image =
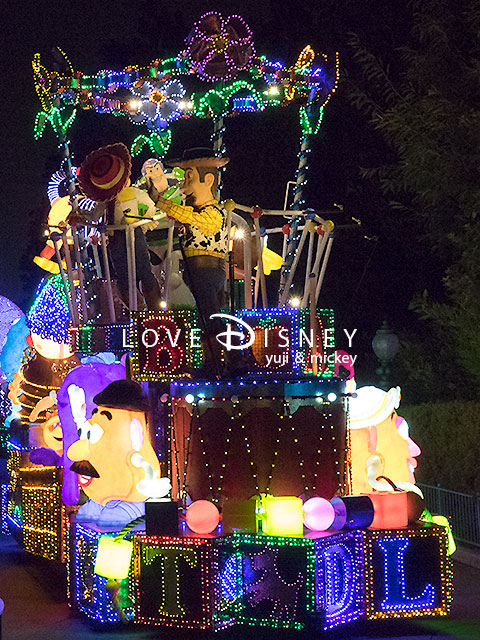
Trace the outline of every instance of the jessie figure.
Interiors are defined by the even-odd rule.
[[[131,158],[128,150],[121,142],[94,150],[84,159],[79,172],[79,184],[82,191],[86,196],[97,202],[105,202],[107,210],[107,223],[125,226],[145,217],[155,214],[154,204],[144,191],[130,186]],[[153,222],[141,227],[136,227],[134,231],[135,257],[135,267],[137,283],[141,283],[143,295],[148,309],[153,310],[160,308],[161,294],[159,284],[152,272],[148,248],[144,233],[147,229],[156,227],[158,223]],[[128,266],[125,239],[125,235],[117,230],[109,239],[109,255],[112,261],[120,293],[126,304],[128,300]]]
[[[70,469],[78,474],[81,487],[90,500],[80,508],[76,519],[94,521],[100,525],[122,526],[145,513],[144,502],[149,498],[161,498],[171,490],[170,478],[160,476],[160,464],[148,437],[147,418],[149,411],[148,397],[139,384],[128,380],[117,380],[108,385],[102,392],[92,399],[97,406],[88,422],[85,417],[85,395],[83,389],[71,384],[68,389],[73,416],[78,428],[78,440],[69,447],[68,456],[73,462]]]

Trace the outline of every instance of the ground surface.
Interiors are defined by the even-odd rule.
[[[2,621],[3,631],[2,640],[149,640],[154,638],[175,639],[209,637],[198,631],[183,635],[177,631],[169,633],[160,628],[105,631],[93,628],[87,621],[76,616],[67,606],[65,600],[65,575],[62,567],[24,553],[10,537],[0,537],[0,597],[6,602]],[[454,570],[455,596],[450,619],[419,619],[413,624],[402,621],[388,624],[370,623],[354,627],[344,627],[324,635],[319,632],[315,636],[335,640],[363,640],[384,638],[425,640],[434,639],[480,640],[480,569],[456,561]],[[245,638],[259,640],[304,639],[300,634],[250,628],[214,635],[217,640],[240,640]],[[312,639],[312,631],[307,638]]]

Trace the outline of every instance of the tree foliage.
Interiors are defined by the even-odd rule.
[[[411,5],[413,24],[410,41],[396,52],[394,71],[363,46],[359,38],[352,34],[350,41],[355,62],[361,70],[360,81],[355,83],[350,78],[349,87],[352,102],[368,116],[373,126],[382,136],[392,151],[391,162],[363,169],[363,178],[375,181],[405,225],[419,224],[420,240],[429,246],[429,254],[423,259],[439,261],[444,267],[443,296],[432,297],[431,292],[419,292],[411,306],[434,330],[438,349],[444,347],[452,353],[453,362],[432,364],[440,377],[447,366],[454,369],[457,380],[465,377],[472,381],[476,394],[480,394],[480,336],[478,329],[480,314],[480,227],[477,217],[480,210],[480,4],[473,0],[415,0]]]

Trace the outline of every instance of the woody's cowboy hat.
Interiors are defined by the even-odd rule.
[[[215,167],[219,168],[224,166],[231,160],[227,157],[222,157],[215,154],[214,150],[206,147],[198,147],[196,148],[186,149],[182,154],[181,158],[169,160],[165,160],[165,165],[171,167],[179,167],[183,169],[187,167]]]
[[[150,410],[150,403],[147,395],[141,386],[137,383],[131,380],[118,380],[111,383],[100,393],[94,396],[93,401],[96,405],[111,408],[121,409],[129,411],[136,411],[148,413]]]
[[[81,164],[78,177],[80,187],[84,195],[96,201],[104,201],[113,199],[122,189],[129,179],[131,170],[131,158],[127,147],[122,143],[115,143],[95,150],[88,155]]]

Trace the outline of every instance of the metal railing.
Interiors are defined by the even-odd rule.
[[[444,489],[438,486],[418,484],[424,495],[426,507],[429,511],[449,517],[455,541],[463,542],[480,548],[480,496],[476,496],[457,492]]]

